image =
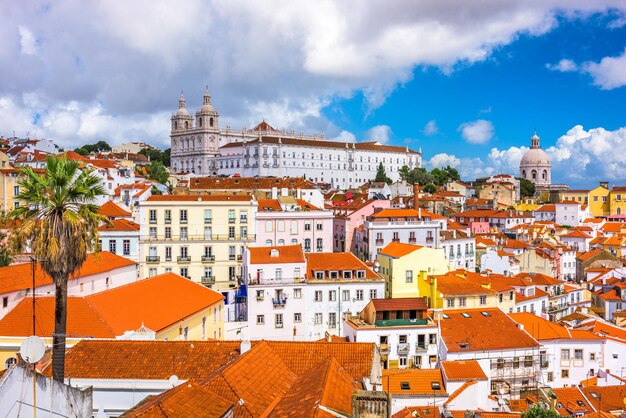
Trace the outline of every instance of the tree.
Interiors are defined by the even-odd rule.
[[[111,146],[105,141],[101,140],[93,144],[86,144],[80,147],[75,149],[74,151],[81,155],[87,155],[92,152],[111,151]]]
[[[151,162],[157,161],[168,167],[170,166],[170,159],[171,149],[169,148],[163,151],[156,148],[149,148],[143,149],[138,153],[144,155],[145,155],[149,158]]]
[[[383,162],[381,162],[378,167],[375,179],[374,181],[377,182],[384,182],[388,184],[392,184],[392,180],[386,175],[385,169],[382,163]]]
[[[556,411],[548,409],[543,408],[540,404],[537,403],[532,406],[530,410],[521,414],[521,418],[560,418],[560,415]]]
[[[532,197],[535,195],[536,191],[535,184],[531,181],[527,179],[521,178],[517,178],[520,182],[520,188],[521,196],[522,198],[527,197]]]
[[[146,174],[149,179],[156,181],[164,185],[166,184],[169,178],[169,173],[164,165],[159,161],[153,161],[150,165],[146,166]]]
[[[10,246],[7,242],[7,237],[5,233],[0,231],[0,267],[9,266],[13,261],[13,253]]]
[[[89,170],[79,170],[80,162],[67,160],[65,156],[47,158],[45,174],[36,174],[30,166],[21,169],[22,178],[19,182],[21,191],[19,198],[24,204],[14,209],[7,215],[8,219],[17,221],[17,226],[12,232],[12,244],[16,250],[23,251],[27,246],[36,259],[41,260],[41,267],[52,279],[55,286],[55,326],[53,338],[53,378],[63,383],[66,342],[67,299],[67,283],[69,276],[82,266],[88,253],[96,250],[98,243],[98,225],[107,219],[98,213],[99,206],[95,203],[98,196],[105,194],[105,190],[99,178]]]
[[[460,176],[458,170],[448,165],[444,169],[434,168],[430,173],[433,178],[435,185],[442,186],[446,184],[451,181],[460,180]]]
[[[436,188],[435,184],[431,183],[429,183],[424,186],[424,192],[432,194],[436,193],[437,188]]]

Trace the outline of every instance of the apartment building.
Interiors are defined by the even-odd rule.
[[[232,289],[239,285],[238,279],[241,275],[241,262],[245,247],[256,240],[256,219],[257,203],[251,196],[212,195],[208,196],[184,195],[155,195],[143,202],[139,208],[140,238],[139,242],[141,266],[144,276],[152,276],[170,271],[217,290]]]

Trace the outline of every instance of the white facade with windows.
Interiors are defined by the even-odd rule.
[[[134,261],[139,261],[139,231],[107,231],[101,230],[99,233],[99,241],[101,250],[110,252],[124,257]]]
[[[196,113],[195,119],[186,111],[186,102],[182,95],[179,101],[179,110],[171,117],[171,166],[175,172],[189,172],[201,175],[240,175],[244,177],[300,177],[304,174],[309,180],[328,183],[343,189],[358,186],[375,177],[378,166],[382,162],[388,176],[394,181],[399,179],[399,169],[406,164],[410,169],[421,166],[421,153],[405,147],[383,145],[377,142],[353,143],[326,140],[321,136],[296,135],[295,131],[276,130],[264,122],[252,129],[237,131],[219,128],[219,114],[213,107],[207,90],[204,95],[203,105]]]

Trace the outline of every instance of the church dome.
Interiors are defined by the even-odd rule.
[[[212,105],[211,100],[211,98],[209,94],[208,87],[207,87],[204,93],[203,100],[203,104],[198,111],[197,114],[217,114],[217,112]]]
[[[521,160],[520,165],[525,166],[533,166],[550,165],[550,160],[548,154],[540,148],[531,148],[524,154]]]
[[[189,114],[186,108],[186,101],[182,93],[179,99],[179,108],[175,114],[175,116],[189,116]]]

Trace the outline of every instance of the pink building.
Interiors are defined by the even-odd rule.
[[[256,214],[256,247],[262,247],[293,245],[301,245],[304,252],[333,252],[333,213],[316,207],[306,201],[289,196],[280,196],[276,199],[258,199],[258,210]]]
[[[473,234],[485,234],[490,232],[489,222],[470,222],[469,225],[470,229]]]
[[[356,229],[364,224],[366,218],[374,213],[376,209],[387,209],[391,207],[391,200],[368,200],[363,202],[354,202],[333,208],[334,216],[333,228],[334,232],[333,237],[333,248],[335,252],[349,251],[354,253],[356,247],[354,238]]]

